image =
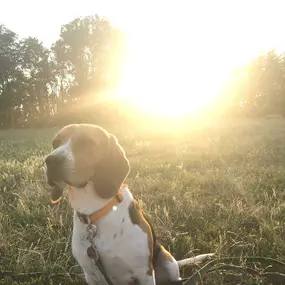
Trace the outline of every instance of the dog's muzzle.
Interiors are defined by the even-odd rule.
[[[47,168],[47,173],[46,171],[47,179],[48,183],[52,186],[53,186],[57,183],[54,182],[58,182],[62,180],[63,172],[63,168],[64,158],[63,156],[55,155],[51,154],[46,157],[45,161]]]

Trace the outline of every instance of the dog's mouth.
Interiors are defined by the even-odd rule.
[[[57,204],[60,200],[63,194],[63,188],[57,187],[59,186],[55,186],[52,188],[51,195],[51,200],[53,204]]]
[[[60,168],[56,168],[48,167],[46,169],[46,175],[48,184],[53,187],[54,186],[58,185],[62,180],[63,182],[63,174]]]
[[[84,188],[88,183],[88,181],[75,181],[76,177],[76,170],[72,170],[73,174],[71,178],[69,174],[64,171],[65,170],[62,166],[54,165],[52,166],[54,167],[48,166],[46,167],[46,171],[47,183],[52,187],[51,192],[51,197],[52,203],[57,204],[60,200],[63,194],[63,191],[66,186],[69,186],[79,188]]]
[[[75,183],[67,180],[59,179],[61,177],[57,176],[55,181],[54,177],[52,177],[52,178],[48,176],[48,183],[52,188],[51,193],[51,197],[52,203],[57,204],[60,200],[63,194],[63,191],[66,186],[69,186],[79,188],[84,188],[88,183],[88,181],[85,182]]]
[[[53,184],[51,192],[51,200],[53,204],[57,204],[61,199],[63,195],[63,191],[65,187],[65,185],[69,186],[73,186],[79,188],[84,188],[87,184],[89,182],[74,185],[74,184],[69,183],[65,183],[61,182],[59,183],[53,182]]]
[[[47,183],[52,187],[50,195],[52,203],[55,204],[57,204],[60,200],[63,194],[64,186],[65,188],[65,183],[62,178],[63,177],[62,173],[59,168],[47,167],[46,169],[46,173]]]
[[[67,169],[63,167],[47,167],[46,170],[46,175],[48,184],[53,187],[55,186],[59,186],[60,187],[65,184],[79,188],[85,187],[87,184],[89,179],[86,176],[84,180],[80,176],[80,172],[76,169]]]

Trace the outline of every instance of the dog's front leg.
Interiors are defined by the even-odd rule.
[[[98,275],[90,274],[89,274],[86,272],[84,272],[85,277],[86,281],[88,284],[89,285],[108,285],[108,284],[105,280],[104,278],[100,278],[100,276],[98,279]]]

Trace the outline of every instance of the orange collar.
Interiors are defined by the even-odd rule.
[[[120,189],[116,196],[106,205],[97,211],[96,211],[89,215],[78,213],[80,212],[76,212],[79,218],[82,223],[87,224],[90,222],[91,224],[94,223],[101,218],[106,215],[116,206],[122,202],[123,198],[122,190],[124,186],[125,188],[127,184],[123,184]],[[72,188],[70,187],[68,188],[69,194],[69,195],[72,194]]]

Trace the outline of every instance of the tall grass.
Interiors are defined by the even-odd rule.
[[[217,122],[199,128],[189,125],[178,129],[173,126],[158,130],[152,129],[109,128],[118,138],[130,160],[132,171],[126,182],[137,199],[141,200],[145,212],[150,215],[159,238],[177,259],[214,251],[219,256],[234,256],[238,257],[257,256],[267,256],[283,260],[285,253],[285,128],[285,120],[261,120],[256,121]],[[51,150],[50,141],[56,129],[0,131],[0,284],[85,284],[81,270],[72,256],[71,249],[72,211],[65,198],[58,207],[53,207],[50,203],[48,187],[45,183],[43,168],[43,158]],[[219,281],[212,279],[206,284],[257,284],[262,280],[245,279],[243,275],[228,279],[220,276]],[[33,272],[41,272],[43,274],[25,275]],[[231,283],[236,277],[239,283]],[[6,272],[6,278],[1,273]],[[71,273],[69,277],[64,273]]]

